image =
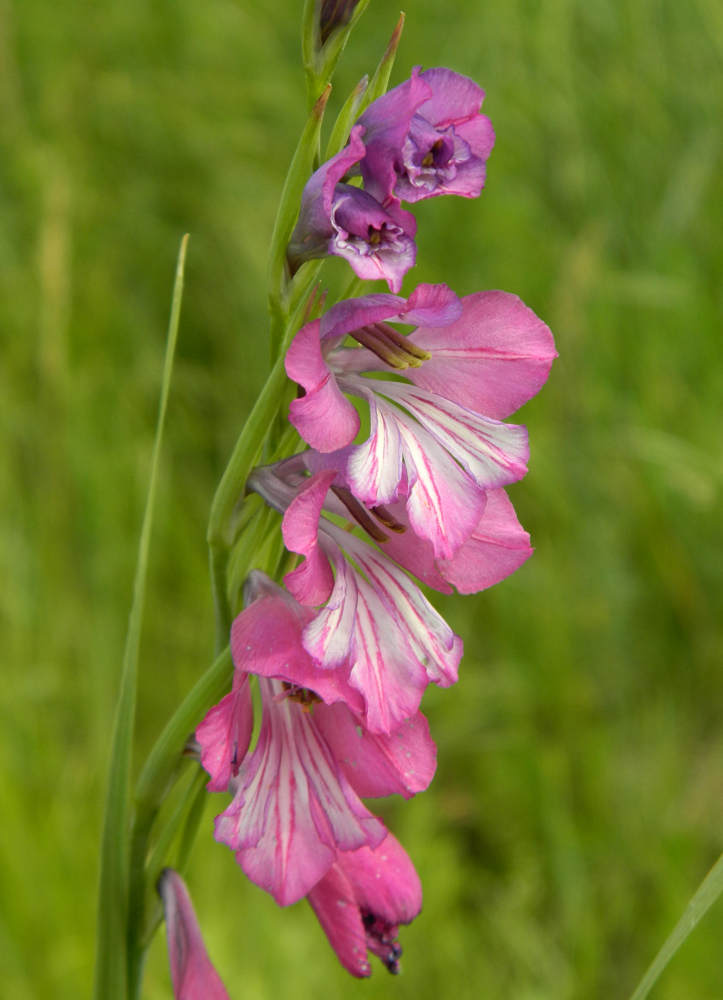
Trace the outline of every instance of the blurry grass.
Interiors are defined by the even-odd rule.
[[[393,83],[415,65],[447,64],[480,80],[497,133],[487,189],[477,202],[438,198],[418,206],[420,263],[408,282],[445,280],[461,293],[494,286],[516,292],[552,325],[561,352],[547,388],[525,409],[533,450],[530,476],[510,492],[538,551],[515,577],[481,596],[439,602],[467,645],[460,684],[452,691],[430,691],[425,703],[441,752],[433,789],[412,803],[379,806],[421,869],[425,912],[404,934],[404,976],[392,982],[381,969],[362,987],[340,970],[305,904],[280,913],[211,839],[211,818],[223,799],[212,800],[189,875],[210,949],[234,999],[341,995],[557,1000],[627,998],[723,846],[722,424],[723,198],[723,15],[711,0],[458,1],[453,12],[437,1],[411,0]],[[3,682],[0,693],[0,972],[5,997],[62,1000],[90,995],[102,785],[150,453],[168,300],[178,239],[192,232],[176,379],[172,392],[142,653],[140,740],[148,748],[172,708],[210,660],[213,630],[203,534],[213,488],[266,370],[265,255],[283,175],[305,114],[297,35],[300,3],[105,0],[98,4],[0,0],[0,545]],[[715,906],[668,969],[653,997],[713,999],[723,992],[723,911]],[[398,14],[375,0],[346,51],[332,98],[336,105],[378,58]],[[151,954],[145,997],[171,997],[161,940]]]

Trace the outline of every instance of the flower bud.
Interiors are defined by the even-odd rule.
[[[319,16],[319,28],[321,44],[324,45],[331,35],[336,29],[345,27],[350,21],[359,0],[321,0]]]

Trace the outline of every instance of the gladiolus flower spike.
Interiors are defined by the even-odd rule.
[[[244,486],[281,515],[283,542],[292,559],[277,582],[256,568],[244,585],[244,609],[233,622],[230,639],[235,673],[231,692],[200,722],[195,733],[211,791],[229,791],[233,799],[215,820],[215,839],[229,847],[246,875],[284,907],[307,897],[342,965],[354,976],[370,975],[370,951],[393,973],[399,970],[398,928],[420,914],[422,885],[405,850],[362,800],[396,794],[408,798],[427,789],[436,768],[436,748],[419,707],[429,682],[446,688],[457,681],[463,645],[421,590],[420,582],[443,593],[471,594],[497,583],[518,568],[533,552],[504,488],[526,475],[529,453],[526,427],[503,422],[543,386],[556,353],[549,328],[513,294],[485,290],[461,298],[445,284],[421,284],[406,297],[400,295],[403,278],[416,260],[416,219],[400,205],[450,193],[475,198],[482,190],[495,132],[480,110],[484,93],[476,83],[446,68],[422,71],[417,66],[409,80],[370,104],[353,127],[347,146],[317,169],[306,184],[286,255],[291,276],[309,259],[340,256],[362,280],[384,279],[391,290],[340,301],[298,330],[285,356],[286,374],[300,387],[287,416],[309,448],[253,471]],[[252,682],[260,693],[260,729],[255,746]],[[343,23],[354,4],[321,5]],[[365,407],[370,433],[359,440]]]

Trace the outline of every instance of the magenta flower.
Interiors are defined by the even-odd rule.
[[[229,1000],[228,994],[206,951],[196,916],[186,887],[180,876],[173,869],[165,868],[158,882],[158,890],[163,903],[167,933],[167,941],[174,996],[177,1000]]]
[[[373,102],[360,118],[359,123],[364,129],[364,143],[367,153],[360,166],[366,189],[383,204],[392,196],[410,202],[445,193],[477,198],[484,186],[487,160],[494,144],[494,130],[488,118],[479,113],[485,92],[472,80],[445,68],[430,69],[423,72],[416,66],[410,79]]]
[[[353,976],[366,977],[372,974],[367,951],[376,954],[393,974],[399,973],[399,959],[402,950],[396,940],[399,924],[409,924],[421,911],[422,893],[420,881],[409,857],[396,839],[389,833],[385,840],[374,850],[363,848],[356,852],[340,855],[329,871],[309,893],[308,899],[341,963]]]
[[[400,208],[398,199],[389,199],[383,207],[369,192],[340,181],[365,155],[365,149],[360,137],[364,129],[357,125],[352,131],[349,146],[325,163],[312,176],[304,189],[299,219],[290,239],[287,256],[292,275],[304,261],[335,254],[346,259],[358,277],[366,280],[385,279],[393,292],[399,291],[404,275],[414,265],[416,257],[416,221],[413,215]]]
[[[445,687],[455,683],[463,645],[411,579],[383,553],[322,516],[322,511],[353,517],[380,541],[386,537],[372,516],[344,490],[340,499],[328,489],[336,477],[336,470],[322,471],[292,487],[276,474],[281,471],[270,467],[254,470],[248,485],[284,514],[282,529],[286,548],[305,557],[300,566],[285,577],[286,587],[303,606],[312,607],[323,605],[302,630],[303,647],[325,671],[348,670],[349,685],[363,697],[365,725],[374,733],[390,733],[417,711],[425,688],[431,681]]]
[[[404,305],[378,302],[378,295],[338,303],[320,320],[308,324],[298,332],[286,355],[286,371],[307,393],[290,404],[290,419],[305,440],[318,452],[342,452],[330,456],[328,467],[335,466],[354,495],[370,508],[406,500],[407,517],[417,535],[432,542],[436,559],[451,559],[480,523],[487,493],[517,480],[525,475],[528,450],[526,427],[500,422],[540,389],[556,354],[550,330],[515,296],[500,292],[477,293],[462,300],[462,316],[455,315],[447,298],[446,315],[439,303],[452,294],[445,286],[420,286]],[[359,428],[358,412],[344,394],[365,398],[370,408],[371,434],[365,443],[352,445]],[[405,337],[379,317],[386,307],[386,317],[417,324],[417,329]],[[409,381],[364,378],[366,372],[393,372]],[[341,347],[345,334],[351,334],[363,347]],[[417,317],[427,305],[423,320]]]
[[[390,734],[371,734],[357,715],[343,702],[324,704],[320,691],[332,701],[346,688],[343,679],[320,668],[304,650],[301,639],[304,622],[310,614],[262,574],[253,573],[250,582],[252,603],[235,621],[232,633],[232,652],[243,686],[249,673],[258,674],[263,712],[258,744],[243,757],[228,732],[245,731],[245,709],[240,699],[226,699],[208,714],[195,733],[202,748],[202,761],[211,775],[210,789],[217,789],[230,772],[231,805],[216,819],[215,838],[233,849],[239,864],[251,880],[272,894],[279,905],[288,905],[302,898],[325,875],[340,853],[378,846],[387,834],[383,824],[364,807],[359,796],[378,797],[396,793],[409,797],[427,787],[436,767],[436,751],[425,719],[418,712]],[[242,720],[232,717],[240,711]]]

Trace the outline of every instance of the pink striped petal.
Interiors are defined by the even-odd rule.
[[[163,903],[166,925],[170,968],[175,1000],[229,1000],[229,996],[206,951],[192,903],[184,882],[174,870],[165,868],[159,880],[158,889]]]
[[[311,714],[286,697],[281,681],[259,680],[264,712],[258,744],[241,769],[236,780],[237,790],[233,802],[216,820],[216,839],[234,849],[238,862],[249,878],[272,895],[279,905],[288,905],[305,896],[330,868],[338,850],[349,851],[364,846],[376,847],[385,837],[385,827],[363,805],[339,769]]]
[[[443,397],[408,384],[385,382],[377,382],[376,390],[406,408],[447,450],[470,474],[481,488],[490,489],[509,484],[522,478],[527,472],[526,463],[529,457],[528,435],[525,426],[505,424],[482,416]]]
[[[355,496],[369,506],[391,503],[398,499],[398,489],[402,474],[402,442],[394,412],[384,401],[379,399],[371,392],[363,390],[370,407],[370,434],[366,442],[350,449],[345,470],[345,476]]]
[[[424,667],[430,681],[445,687],[457,681],[457,673],[462,654],[462,643],[421,592],[415,583],[397,566],[381,552],[350,536],[346,546],[351,555],[366,575],[419,661]]]
[[[463,317],[451,325],[416,330],[411,336],[416,344],[433,355],[419,369],[411,369],[405,374],[417,386],[440,395],[474,411],[498,419],[507,417],[538,392],[547,379],[552,362],[557,355],[550,329],[516,296],[498,290],[472,294],[462,300]]]

